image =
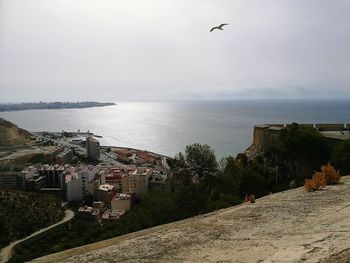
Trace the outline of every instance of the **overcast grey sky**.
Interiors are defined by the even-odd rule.
[[[197,99],[302,98],[350,98],[350,0],[0,0],[0,102],[70,100],[96,100],[100,101]],[[230,24],[222,31],[209,32],[210,27],[225,22]]]

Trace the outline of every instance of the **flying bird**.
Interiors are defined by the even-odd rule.
[[[213,27],[210,31],[211,32],[216,29],[221,30],[223,30],[223,26],[228,25],[227,23],[224,23],[218,26]]]

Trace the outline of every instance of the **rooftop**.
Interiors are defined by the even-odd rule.
[[[102,217],[103,219],[108,220],[115,220],[119,219],[123,214],[124,216],[125,211],[121,210],[108,210],[106,211],[105,211]]]
[[[131,175],[147,175],[150,171],[150,169],[148,168],[143,167],[139,167],[136,169],[132,172],[131,171]]]
[[[99,189],[100,190],[109,192],[115,189],[115,186],[108,184],[104,184],[100,186]]]
[[[124,200],[129,200],[131,199],[131,195],[123,193],[119,193],[121,194],[118,194],[112,199],[117,200],[117,199]]]

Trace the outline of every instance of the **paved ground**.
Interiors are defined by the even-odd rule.
[[[66,222],[70,220],[74,217],[74,212],[70,210],[66,210],[65,213],[65,217],[59,222],[43,229],[39,230],[35,232],[31,235],[24,238],[23,239],[14,241],[7,246],[2,249],[1,248],[0,257],[0,261],[1,263],[6,262],[11,258],[12,250],[16,245],[39,234],[41,234],[46,231],[57,226]]]
[[[350,139],[350,132],[348,131],[341,132],[339,131],[324,131],[326,132],[321,132],[322,135],[328,138],[342,140],[346,140]]]
[[[258,199],[255,204],[245,204],[171,224],[165,225],[116,238],[69,250],[37,259],[38,262],[350,262],[350,176],[343,177],[340,184],[333,186],[328,186],[325,190],[307,193],[301,188],[271,195]]]

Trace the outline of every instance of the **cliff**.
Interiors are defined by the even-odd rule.
[[[212,213],[157,227],[50,255],[36,260],[36,262],[347,262],[350,257],[350,176],[342,177],[340,185],[327,186],[325,190],[308,193],[302,188],[295,189],[263,197],[257,200],[254,204],[247,203],[234,207],[217,211]]]
[[[5,147],[10,146],[19,145],[17,144],[22,144],[30,140],[31,136],[31,134],[27,131],[18,127],[14,124],[1,118],[0,119],[0,147],[5,146]]]

